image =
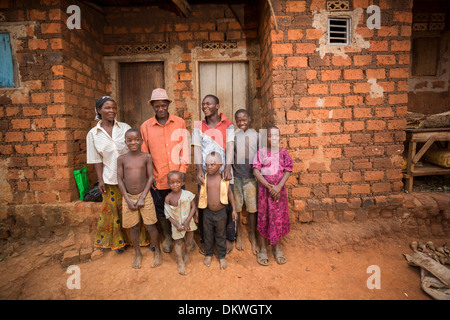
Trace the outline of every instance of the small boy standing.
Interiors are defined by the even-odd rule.
[[[240,216],[244,203],[249,216],[250,227],[249,234],[249,238],[251,245],[253,254],[257,254],[259,250],[256,239],[257,235],[256,228],[257,206],[257,196],[258,194],[257,181],[253,174],[253,160],[257,152],[258,146],[259,135],[254,129],[250,128],[251,119],[246,109],[239,109],[235,114],[235,119],[238,129],[235,133],[234,158],[234,163],[233,165],[234,179],[235,205],[238,216],[238,220],[236,223],[236,247],[239,251],[243,249],[241,233]]]
[[[119,156],[117,162],[117,166],[118,186],[123,196],[123,201],[127,204],[122,207],[122,226],[125,228],[130,228],[130,236],[135,252],[135,260],[132,267],[138,270],[141,266],[142,260],[138,237],[139,237],[140,217],[141,217],[155,247],[155,255],[152,267],[158,267],[162,262],[162,258],[159,241],[159,234],[156,225],[157,219],[152,197],[148,194],[153,181],[153,177],[152,158],[150,154],[141,152],[142,138],[139,130],[131,128],[125,134],[125,142],[129,150],[127,154]]]
[[[175,242],[175,250],[177,258],[178,268],[179,274],[184,275],[186,274],[185,265],[189,264],[188,253],[192,248],[194,232],[197,228],[193,218],[196,211],[196,204],[194,200],[195,196],[192,192],[185,190],[181,188],[185,181],[185,174],[175,170],[169,172],[167,176],[168,184],[171,190],[165,199],[164,212],[166,217],[170,222],[172,226],[172,237]],[[185,246],[184,255],[182,252],[182,248],[183,240],[185,240]]]
[[[229,202],[232,208],[232,218],[235,222],[237,218],[234,202],[234,197],[229,182],[223,179],[221,175],[220,170],[223,162],[220,154],[216,152],[212,152],[205,158],[206,172],[204,179],[205,183],[201,187],[199,197],[199,208],[203,209],[203,233],[205,246],[206,256],[204,260],[204,264],[209,267],[211,263],[212,257],[214,250],[214,243],[216,243],[217,252],[221,269],[225,269],[227,265],[225,258],[227,250],[226,241],[227,215],[226,206]]]

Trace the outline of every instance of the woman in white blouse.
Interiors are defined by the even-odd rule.
[[[96,114],[97,125],[88,132],[86,140],[87,148],[87,164],[94,164],[95,169],[98,179],[99,188],[102,193],[103,198],[102,207],[98,221],[94,244],[95,247],[115,249],[118,253],[123,252],[125,245],[130,243],[129,230],[122,229],[122,196],[118,187],[117,176],[117,157],[128,152],[125,142],[125,133],[130,127],[128,124],[116,121],[117,109],[115,101],[110,96],[103,96],[97,100],[95,108]],[[139,239],[140,245],[148,245],[144,228],[142,228]]]

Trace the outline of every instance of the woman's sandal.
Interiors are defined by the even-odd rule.
[[[258,253],[257,254],[257,261],[260,265],[264,266],[268,266],[269,264],[269,260],[266,252],[260,252]]]
[[[273,250],[273,252],[275,259],[278,264],[285,264],[287,260],[286,259],[282,251],[277,251]]]

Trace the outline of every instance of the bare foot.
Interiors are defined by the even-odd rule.
[[[184,263],[185,265],[189,264],[190,260],[189,262],[188,251],[185,251],[183,258]]]
[[[242,241],[240,234],[238,234],[236,238],[236,249],[239,250],[243,250],[243,246]]]
[[[222,270],[227,268],[227,263],[224,257],[223,259],[219,259],[220,266],[220,270],[221,268]]]
[[[180,275],[186,275],[186,272],[184,263],[182,261],[178,263],[178,271]]]
[[[226,240],[226,253],[228,254],[232,252],[233,248],[233,242],[229,240]]]
[[[213,256],[206,256],[204,260],[204,264],[209,267],[211,263],[212,257]]]
[[[161,265],[162,263],[162,256],[160,251],[155,251],[154,258],[153,262],[152,267],[157,267]]]
[[[135,269],[139,269],[141,268],[142,260],[142,254],[138,253],[140,254],[136,254],[135,260],[132,266]]]
[[[260,251],[260,249],[258,245],[257,246],[256,237],[251,235],[250,235],[249,239],[251,244],[253,254],[257,255]]]

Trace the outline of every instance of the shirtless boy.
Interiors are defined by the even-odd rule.
[[[162,262],[162,258],[160,248],[158,231],[156,225],[157,219],[152,198],[148,193],[153,182],[153,177],[152,158],[150,154],[141,152],[142,137],[139,130],[131,128],[125,134],[125,142],[129,150],[127,154],[119,156],[117,162],[118,174],[118,186],[122,194],[124,202],[122,213],[122,228],[130,228],[130,236],[135,252],[135,260],[132,267],[137,269],[141,267],[142,259],[139,243],[140,216],[141,216],[146,229],[149,233],[155,248],[154,259],[152,267],[158,267]]]
[[[226,251],[226,236],[227,218],[226,205],[228,200],[232,207],[232,217],[235,222],[237,218],[234,202],[234,197],[228,181],[223,180],[220,171],[222,164],[222,158],[220,154],[216,152],[212,152],[206,157],[205,162],[207,174],[205,177],[205,184],[201,185],[199,204],[203,209],[203,228],[206,256],[203,263],[207,266],[210,266],[214,249],[214,243],[216,244],[217,252],[221,269],[225,269],[228,265],[225,259]]]

